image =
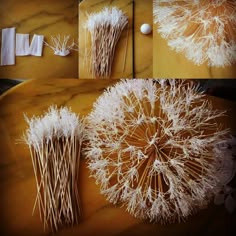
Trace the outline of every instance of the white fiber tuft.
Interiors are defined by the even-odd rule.
[[[53,231],[57,231],[62,224],[71,225],[78,223],[80,212],[79,203],[78,182],[78,178],[81,146],[84,138],[84,125],[82,120],[67,107],[58,108],[54,106],[51,106],[46,113],[41,116],[29,118],[25,116],[28,127],[24,136],[24,141],[28,146],[30,151],[35,177],[37,190],[37,194],[33,211],[38,203],[40,217],[43,222],[44,227],[49,226]]]
[[[87,31],[89,32],[91,41],[90,70],[95,78],[109,78],[111,74],[112,65],[116,46],[120,38],[121,34],[124,29],[128,24],[128,19],[126,15],[122,11],[116,7],[112,7],[110,8],[106,7],[99,12],[89,14],[84,26]]]

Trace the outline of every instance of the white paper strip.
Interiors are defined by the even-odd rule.
[[[30,47],[29,52],[31,55],[38,56],[42,56],[42,51],[44,39],[44,36],[42,35],[38,35],[34,34]]]
[[[29,55],[29,47],[30,49],[29,42],[29,34],[22,34],[16,33],[16,56],[24,56]]]
[[[2,29],[2,37],[1,54],[1,65],[14,65],[15,63],[15,28],[4,28],[6,29]]]

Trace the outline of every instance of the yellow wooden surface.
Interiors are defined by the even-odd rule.
[[[236,64],[222,68],[212,67],[208,67],[207,62],[201,65],[196,65],[191,61],[187,59],[183,53],[178,53],[170,48],[166,39],[163,39],[157,31],[157,24],[154,24],[153,43],[153,77],[170,78],[236,78]]]
[[[153,28],[152,6],[152,1],[135,0],[134,3],[134,50],[135,48],[134,55],[135,55],[134,60],[135,78],[152,78],[153,76],[153,31],[148,35],[144,35],[140,32],[140,28],[142,24],[147,23],[151,25]]]
[[[42,114],[50,105],[55,104],[59,106],[70,106],[72,111],[84,116],[90,112],[94,101],[101,95],[105,88],[116,83],[116,80],[82,80],[66,78],[68,79],[49,79],[31,80],[17,86],[0,97],[0,199],[0,235],[51,235],[47,229],[44,233],[43,225],[40,221],[38,212],[32,216],[32,210],[36,194],[36,188],[29,151],[25,145],[18,141],[27,127],[22,114],[26,113],[29,117]],[[167,225],[154,224],[138,220],[127,213],[123,207],[115,206],[106,201],[104,197],[99,193],[99,186],[96,185],[94,179],[89,177],[89,173],[84,159],[82,158],[81,163],[79,183],[80,189],[82,216],[79,225],[69,228],[61,229],[56,235],[157,235],[161,236],[172,235],[229,235],[228,232],[233,230],[235,219],[235,214],[231,216],[221,207],[211,205],[206,209],[191,217],[184,223],[179,223]],[[230,110],[222,121],[236,133],[235,114],[235,103],[224,100],[219,98],[209,97],[215,108]]]
[[[130,78],[134,77],[139,78],[148,78],[152,77],[152,53],[153,49],[152,44],[152,33],[148,35],[143,35],[140,31],[140,26],[144,23],[149,23],[152,27],[152,1],[134,0],[118,0],[112,1],[108,0],[104,1],[100,0],[85,0],[80,4],[79,11],[79,46],[80,50],[79,55],[79,78],[92,78],[91,74],[90,74],[88,69],[89,67],[85,57],[85,44],[89,48],[90,44],[86,39],[85,30],[83,26],[86,19],[86,13],[97,12],[105,6],[116,6],[124,11],[127,16],[129,20],[129,25],[128,40],[125,69],[123,72],[124,57],[126,49],[127,32],[125,29],[122,34],[121,38],[117,45],[113,64],[112,69],[112,73],[111,78]],[[134,19],[134,31],[132,34],[132,23]],[[132,71],[134,65],[134,74],[133,76]],[[134,53],[134,58],[132,58],[132,53]],[[134,51],[132,50],[134,46]]]
[[[0,29],[8,27],[16,27],[16,33],[29,33],[31,41],[33,34],[40,34],[45,36],[45,40],[49,43],[51,43],[50,35],[70,35],[77,43],[78,31],[78,0],[32,0],[20,0],[22,1],[14,0],[0,0]],[[48,47],[44,46],[43,51],[43,57],[30,56],[16,57],[16,64],[9,66],[0,66],[0,78],[21,78],[23,79],[47,77],[77,77],[78,73],[78,54],[75,50],[68,57],[63,57],[55,56],[53,51]]]

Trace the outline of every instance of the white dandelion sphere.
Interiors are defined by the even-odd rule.
[[[219,182],[218,177],[219,166],[224,160],[216,147],[227,136],[229,131],[223,128],[216,122],[218,118],[224,115],[224,111],[214,110],[211,105],[198,90],[197,86],[180,80],[156,80],[134,79],[132,80],[122,80],[114,86],[107,89],[105,93],[98,98],[92,111],[87,118],[87,145],[84,150],[88,161],[88,166],[91,172],[91,176],[95,177],[96,181],[101,187],[101,193],[105,195],[111,203],[121,203],[126,207],[129,213],[138,218],[165,223],[183,219],[197,210],[206,207],[209,202],[215,194],[215,190]]]
[[[236,62],[236,0],[212,0],[208,1],[204,0],[195,0],[190,3],[190,1],[178,1],[174,0],[170,1],[164,0],[154,0],[153,14],[154,16],[154,23],[158,23],[158,31],[162,37],[168,40],[168,45],[177,52],[182,52],[191,61],[198,66],[206,62],[208,66],[221,67],[230,66]]]

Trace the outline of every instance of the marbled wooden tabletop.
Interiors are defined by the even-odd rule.
[[[151,27],[153,27],[153,15],[152,17],[153,6],[152,1],[135,0],[134,3],[134,51],[135,49],[134,56],[134,64],[135,78],[153,78],[153,31],[149,34],[148,35],[144,35],[140,33],[140,29],[141,25],[145,23],[150,24]]]
[[[88,114],[92,109],[93,103],[104,90],[109,86],[115,84],[118,80],[81,80],[69,78],[65,79],[49,79],[31,80],[23,83],[15,87],[0,97],[0,188],[1,192],[0,197],[0,235],[51,235],[50,230],[43,231],[43,225],[40,221],[38,212],[32,216],[32,211],[36,193],[36,188],[32,165],[28,148],[19,141],[27,126],[23,116],[24,113],[30,116],[42,114],[50,105],[55,104],[59,106],[70,106],[72,111],[84,116]],[[233,230],[235,219],[235,215],[229,215],[223,207],[215,206],[211,205],[206,209],[191,217],[184,223],[179,223],[167,225],[155,224],[138,220],[127,213],[123,207],[113,205],[106,201],[104,197],[99,192],[99,186],[96,185],[94,179],[90,178],[85,160],[82,157],[79,181],[82,213],[80,224],[71,228],[62,229],[55,235],[166,235],[208,235],[209,233],[219,235],[230,235],[228,233]],[[235,118],[235,103],[225,100],[213,97],[207,97],[212,101],[214,108],[225,109],[229,111],[223,121],[235,134],[236,129]]]

